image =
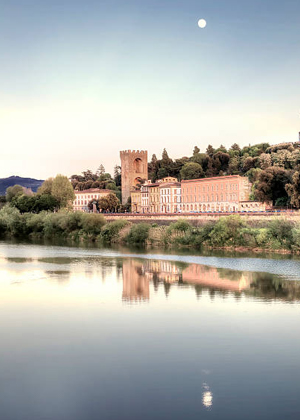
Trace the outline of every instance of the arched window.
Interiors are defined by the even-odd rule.
[[[136,173],[142,173],[143,171],[143,164],[141,159],[139,158],[138,158],[134,160],[134,168]]]

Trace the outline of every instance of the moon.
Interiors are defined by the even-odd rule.
[[[206,23],[207,24],[205,19],[200,19],[199,18],[198,23],[199,28],[204,29],[206,27]]]

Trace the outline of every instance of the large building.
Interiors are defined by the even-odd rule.
[[[251,184],[247,177],[242,177],[238,175],[232,175],[230,176],[226,176],[188,180],[183,180],[181,183],[182,207],[182,212],[197,211],[218,211],[222,212],[233,211],[239,211],[241,202],[245,201],[249,202],[249,198],[251,190]]]
[[[93,189],[89,189],[81,191],[74,191],[75,195],[75,199],[73,202],[73,210],[76,211],[82,211],[86,212],[90,211],[88,205],[90,201],[99,199],[106,196],[111,193],[116,193],[112,190],[104,189],[99,189],[95,188]]]
[[[140,190],[136,189],[131,192],[132,212],[143,213],[168,213],[191,212],[211,212],[264,211],[267,204],[250,200],[251,184],[247,178],[236,175],[227,176],[187,180],[178,182],[176,178],[167,177],[154,183],[147,181],[141,186]]]
[[[120,152],[121,163],[122,197],[122,205],[126,204],[131,195],[131,193],[136,185],[142,183],[140,182],[148,179],[148,164],[147,151],[135,151],[128,150]]]

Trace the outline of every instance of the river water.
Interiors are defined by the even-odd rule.
[[[300,419],[300,260],[289,257],[272,258],[249,256],[240,258],[197,255],[168,255],[106,249],[86,249],[61,246],[0,243],[0,420],[44,420],[195,419]]]

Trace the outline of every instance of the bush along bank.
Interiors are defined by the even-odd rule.
[[[179,220],[167,226],[159,226],[155,224],[140,223],[134,224],[122,219],[111,222],[106,222],[105,218],[100,214],[61,211],[56,213],[42,212],[38,214],[28,213],[21,214],[16,208],[6,206],[0,210],[0,238],[62,238],[77,241],[92,241],[107,244],[113,243],[143,246],[186,247],[201,249],[202,247],[220,249],[228,248],[235,249],[251,249],[270,250],[280,252],[300,253],[300,224],[283,218],[277,218],[261,226],[258,221],[256,225],[249,223],[237,215],[225,216],[216,221],[207,222],[200,226],[195,227],[185,220]]]

